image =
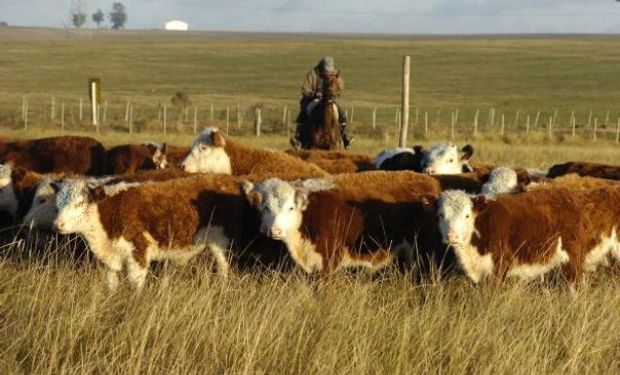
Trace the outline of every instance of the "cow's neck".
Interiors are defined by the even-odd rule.
[[[86,240],[92,253],[101,261],[105,264],[109,263],[114,256],[112,249],[112,239],[108,235],[103,225],[99,212],[98,205],[95,203],[90,203],[85,216],[86,218],[80,233]]]
[[[300,231],[296,230],[291,232],[282,240],[286,245],[289,252],[294,261],[307,273],[311,273],[315,271],[321,271],[323,268],[323,258],[320,254],[316,252],[316,246],[309,239],[304,237]]]
[[[486,276],[493,274],[494,267],[494,263],[490,253],[483,255],[479,253],[478,248],[470,243],[466,243],[464,244],[452,245],[453,250],[455,253],[459,264],[468,277],[475,283],[479,282]]]

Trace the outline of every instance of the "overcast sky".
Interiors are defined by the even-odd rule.
[[[164,21],[178,19],[188,22],[191,28],[197,30],[253,31],[339,32],[372,33],[422,33],[445,34],[478,33],[620,33],[620,2],[612,0],[375,0],[124,0],[129,18],[126,26],[131,29],[162,28]],[[0,0],[0,21],[7,21],[10,25],[62,27],[68,23],[72,0]],[[107,15],[113,1],[97,0],[83,0],[86,12],[90,15],[100,7]]]

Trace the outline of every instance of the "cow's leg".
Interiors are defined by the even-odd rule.
[[[145,282],[148,271],[148,248],[149,244],[143,235],[139,235],[133,242],[133,250],[130,256],[127,257],[127,271],[129,280],[136,289],[141,289]]]
[[[202,243],[206,243],[208,249],[214,258],[215,262],[216,262],[217,272],[223,276],[228,276],[229,270],[230,268],[228,260],[228,248],[230,241],[226,235],[223,227],[216,226],[212,226],[203,230],[202,230],[196,235],[194,243],[198,244]]]

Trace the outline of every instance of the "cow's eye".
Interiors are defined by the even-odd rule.
[[[450,159],[449,162],[452,163],[454,162],[454,159]]]
[[[41,197],[38,201],[39,204],[42,204],[46,202],[46,200],[42,198]]]
[[[289,210],[289,211],[293,211],[294,209],[294,207],[290,207]]]
[[[469,219],[470,217],[469,213],[467,216],[466,214],[466,219]]]

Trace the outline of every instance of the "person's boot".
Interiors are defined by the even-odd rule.
[[[340,130],[343,143],[345,149],[349,149],[354,139],[354,137],[349,137],[346,133],[345,128],[346,130],[346,123],[340,125]]]
[[[303,126],[299,123],[296,124],[296,128],[295,135],[292,137],[291,137],[289,141],[291,146],[294,148],[292,149],[298,149],[302,148],[302,145],[300,139],[300,127]]]

